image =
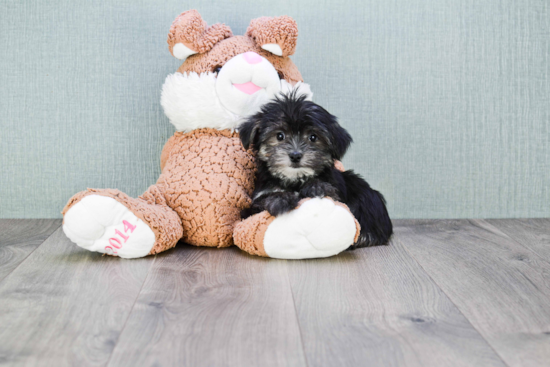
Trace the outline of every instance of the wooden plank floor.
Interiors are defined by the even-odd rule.
[[[550,219],[507,220],[404,220],[395,222],[396,233],[390,246],[358,250],[327,259],[295,261],[272,260],[249,256],[235,248],[223,249],[198,248],[182,245],[157,256],[134,260],[123,260],[85,251],[72,244],[62,233],[59,220],[0,220],[0,366],[381,366],[550,366]]]

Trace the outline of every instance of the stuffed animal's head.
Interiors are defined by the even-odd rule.
[[[244,36],[233,36],[229,27],[223,24],[208,26],[195,9],[181,14],[173,23],[168,36],[169,49],[173,56],[184,61],[177,72],[168,76],[162,90],[161,103],[167,116],[178,131],[189,131],[199,128],[236,129],[249,116],[259,111],[262,105],[281,93],[285,94],[293,90],[311,99],[312,94],[308,85],[303,82],[301,74],[289,57],[295,51],[298,32],[296,23],[292,18],[285,16],[272,18],[264,17],[252,20]]]

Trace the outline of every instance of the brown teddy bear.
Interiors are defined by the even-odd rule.
[[[126,258],[134,258],[158,253],[174,247],[180,240],[195,246],[226,247],[234,244],[250,254],[278,258],[294,259],[332,256],[348,248],[356,239],[360,229],[357,222],[346,206],[326,198],[305,199],[294,211],[274,218],[264,211],[241,222],[240,211],[250,205],[253,188],[255,167],[253,154],[243,148],[238,137],[238,127],[245,118],[258,111],[264,103],[278,94],[294,90],[311,98],[312,93],[289,56],[295,52],[298,33],[295,21],[287,16],[271,18],[265,17],[253,20],[244,36],[233,36],[229,27],[223,24],[208,26],[196,10],[181,13],[173,23],[168,36],[169,51],[184,62],[176,72],[168,76],[162,90],[161,103],[176,132],[167,142],[161,154],[161,176],[140,198],[133,198],[115,189],[89,189],[73,196],[64,209],[64,231],[71,240],[85,249]]]

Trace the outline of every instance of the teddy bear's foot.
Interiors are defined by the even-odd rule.
[[[234,236],[235,244],[243,250],[256,255],[284,259],[295,259],[318,258],[333,256],[349,248],[356,240],[360,230],[359,225],[350,211],[345,205],[334,201],[328,198],[305,199],[297,209],[274,218],[266,212],[259,213],[239,223],[236,227]]]
[[[155,234],[146,224],[121,203],[110,197],[95,195],[88,195],[71,207],[64,216],[63,229],[68,238],[82,248],[92,251],[114,255],[124,258],[134,258],[146,256],[151,250],[155,243]]]
[[[183,235],[183,228],[179,216],[167,204],[161,189],[156,185],[152,185],[143,195],[136,199],[114,189],[89,189],[76,194],[69,201],[63,211],[64,219],[63,229],[68,238],[80,246],[88,250],[106,253],[124,258],[135,258],[158,253],[174,247]]]

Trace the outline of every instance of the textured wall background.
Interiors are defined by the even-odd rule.
[[[550,12],[548,0],[361,0],[336,2],[327,0],[289,1],[117,1],[112,3],[95,1],[7,1],[0,3],[0,217],[58,217],[69,196],[88,187],[116,187],[136,197],[158,177],[161,146],[174,131],[158,103],[163,79],[178,68],[179,62],[169,54],[165,40],[172,20],[182,11],[197,8],[208,23],[223,22],[230,25],[235,35],[244,33],[251,18],[289,14],[297,20],[300,33],[297,53],[292,57],[315,92],[315,100],[340,117],[342,124],[350,130],[356,141],[346,159],[345,166],[359,170],[388,200],[392,217],[550,217]]]

